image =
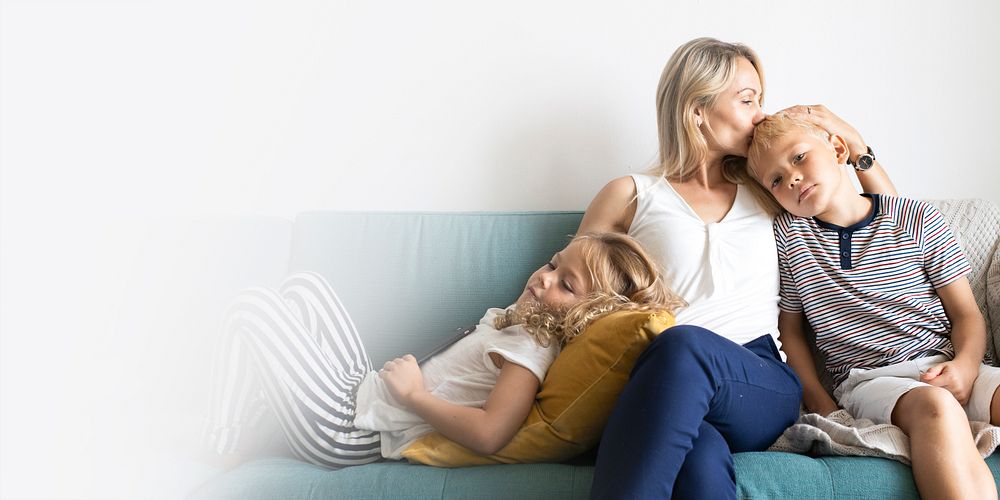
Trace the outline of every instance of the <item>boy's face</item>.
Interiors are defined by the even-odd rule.
[[[850,184],[839,165],[846,160],[847,148],[840,136],[831,135],[826,140],[808,131],[795,127],[787,132],[771,141],[771,147],[761,151],[753,166],[752,171],[756,179],[778,202],[787,211],[797,216],[810,217],[821,215],[836,203],[844,201],[840,198],[845,192],[844,183]],[[852,188],[848,194],[853,194],[853,186],[848,186]]]

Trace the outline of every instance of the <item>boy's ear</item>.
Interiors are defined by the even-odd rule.
[[[830,134],[829,139],[830,143],[833,147],[835,152],[838,164],[846,164],[850,154],[849,148],[847,147],[846,142],[842,137],[836,134]]]

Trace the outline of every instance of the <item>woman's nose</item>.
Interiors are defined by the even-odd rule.
[[[754,115],[752,123],[755,126],[765,119],[766,116],[760,106],[759,107],[758,105],[756,114]]]

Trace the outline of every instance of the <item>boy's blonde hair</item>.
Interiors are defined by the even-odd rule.
[[[780,213],[784,210],[764,186],[757,172],[761,166],[760,162],[763,152],[770,149],[773,141],[793,130],[802,130],[824,140],[829,140],[830,134],[814,123],[805,119],[786,113],[779,113],[768,116],[755,127],[752,141],[748,151],[746,174],[752,179],[747,184],[754,196],[760,204],[772,217]]]
[[[583,300],[564,311],[550,311],[536,304],[531,304],[511,309],[497,318],[495,326],[499,329],[522,323],[540,345],[547,346],[554,340],[563,345],[581,333],[594,320],[611,313],[621,311],[660,311],[673,312],[686,304],[681,298],[671,291],[664,281],[659,268],[635,239],[622,233],[607,232],[603,233],[589,233],[576,236],[571,243],[579,242],[591,283],[591,291]]]
[[[695,120],[694,107],[712,108],[719,96],[730,86],[737,73],[737,65],[740,58],[746,58],[757,71],[761,84],[760,103],[764,103],[764,74],[758,57],[753,50],[743,44],[723,42],[712,38],[697,38],[686,43],[677,49],[665,66],[658,86],[656,103],[659,141],[660,145],[659,165],[651,169],[651,173],[668,179],[681,181],[693,174],[708,156],[708,145]],[[743,157],[729,156],[723,159],[724,174],[727,180],[736,183],[746,183]]]

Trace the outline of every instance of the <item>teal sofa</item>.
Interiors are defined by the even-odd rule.
[[[509,213],[442,213],[315,212],[299,214],[289,231],[277,230],[275,234],[290,234],[287,271],[312,270],[327,277],[352,315],[376,366],[400,353],[424,353],[459,327],[475,323],[486,308],[505,305],[518,295],[526,276],[565,244],[580,222],[581,212]],[[333,471],[306,464],[278,451],[209,477],[192,491],[190,499],[255,499],[472,498],[565,499],[587,498],[593,471],[593,453],[566,464],[501,465],[445,469],[391,461]],[[812,458],[784,452],[736,453],[735,464],[740,498],[832,499],[837,498],[918,498],[909,467],[884,459],[845,457]],[[989,321],[990,311],[1000,319],[1000,257],[996,257],[1000,215],[994,206],[985,201],[938,202],[972,259],[974,288]],[[993,456],[987,460],[996,477],[1000,477],[1000,458]],[[994,350],[998,326],[991,324],[990,350]]]

